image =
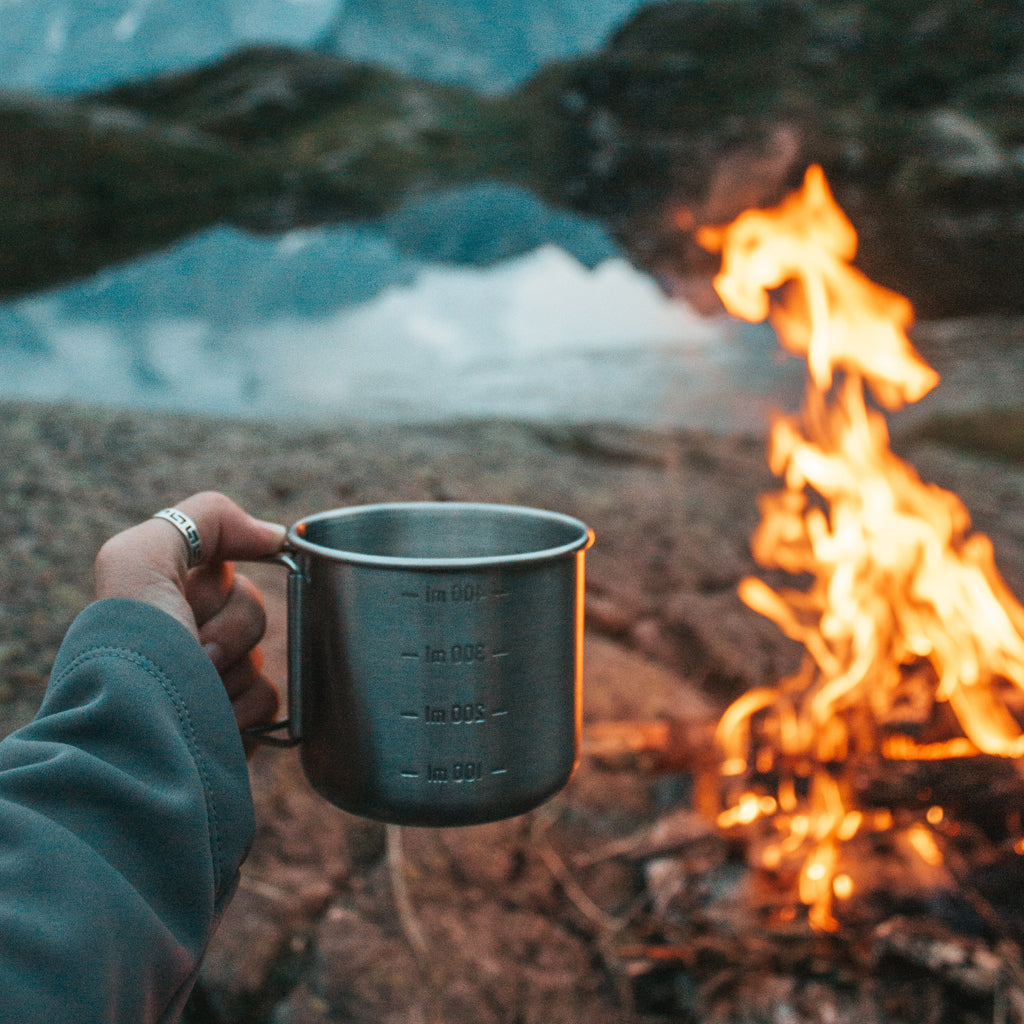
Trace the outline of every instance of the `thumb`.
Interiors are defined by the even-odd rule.
[[[174,616],[194,634],[198,634],[195,612],[187,597],[185,584],[189,566],[189,545],[178,527],[162,519],[150,519],[118,534],[105,543],[97,556],[95,567],[96,597],[125,597],[149,603]],[[287,536],[285,527],[255,519],[225,496],[216,492],[204,492],[185,499],[175,507],[195,523],[201,548],[200,564],[213,566],[231,559],[253,559],[274,554],[281,549]]]
[[[217,492],[209,491],[193,495],[174,506],[193,520],[198,531],[201,545],[201,564],[213,564],[238,559],[254,559],[274,554],[283,548],[287,533],[285,526],[257,519],[246,512],[226,496]],[[187,557],[188,547],[180,537],[179,545]]]

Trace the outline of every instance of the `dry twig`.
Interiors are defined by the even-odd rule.
[[[429,961],[429,946],[413,907],[406,878],[402,850],[402,839],[401,826],[388,824],[386,828],[386,840],[387,860],[393,896],[402,932],[421,964],[426,965]]]
[[[623,1015],[623,1024],[632,1024],[636,1019],[636,1009],[629,969],[615,948],[615,940],[628,925],[640,903],[633,907],[623,917],[616,917],[607,913],[590,898],[547,837],[546,832],[554,822],[551,812],[545,809],[533,815],[531,826],[531,838],[534,848],[566,896],[579,912],[592,926],[595,945],[614,983]],[[640,902],[647,902],[645,893]]]

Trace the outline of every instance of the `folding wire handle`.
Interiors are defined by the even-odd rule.
[[[287,718],[261,726],[250,727],[243,731],[246,737],[262,744],[279,747],[293,747],[301,741],[302,632],[301,626],[305,591],[308,579],[301,565],[294,559],[294,551],[287,549],[259,561],[281,565],[288,570],[287,597]],[[272,735],[281,730],[287,730],[287,736]]]

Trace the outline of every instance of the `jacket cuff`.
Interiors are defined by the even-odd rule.
[[[167,680],[175,692],[171,699],[179,725],[202,781],[206,799],[218,901],[230,896],[238,869],[251,847],[255,832],[254,811],[243,745],[226,690],[214,666],[193,635],[173,617],[149,604],[119,597],[94,602],[77,617],[68,630],[54,664],[50,687],[39,713],[45,715],[51,700],[60,701],[53,683],[78,660],[106,649],[128,650],[149,661]]]

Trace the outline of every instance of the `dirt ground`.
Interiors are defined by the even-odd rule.
[[[536,505],[575,514],[594,528],[598,541],[588,556],[585,720],[710,716],[748,686],[775,680],[795,664],[797,653],[772,625],[744,607],[735,594],[740,578],[756,571],[747,543],[758,518],[757,495],[776,486],[765,464],[764,438],[634,430],[606,425],[546,427],[498,421],[420,427],[355,423],[313,428],[0,403],[0,535],[7,565],[0,583],[0,731],[8,732],[32,716],[63,629],[89,598],[91,557],[105,536],[198,489],[222,489],[259,516],[288,523],[317,510],[380,500],[456,499]],[[566,789],[538,811],[508,821],[462,829],[395,829],[352,817],[322,801],[304,781],[295,751],[263,749],[250,762],[259,831],[238,892],[210,948],[189,1020],[286,1024],[566,1024],[685,1019],[659,1013],[659,995],[639,994],[621,948],[650,939],[650,896],[642,862],[600,853],[687,802],[689,779],[599,771],[586,760]],[[1024,467],[920,441],[902,450],[925,476],[962,494],[978,528],[992,536],[1001,570],[1014,592],[1024,593]],[[265,646],[271,676],[283,678],[283,574],[271,566],[251,567],[266,595],[271,624]]]

